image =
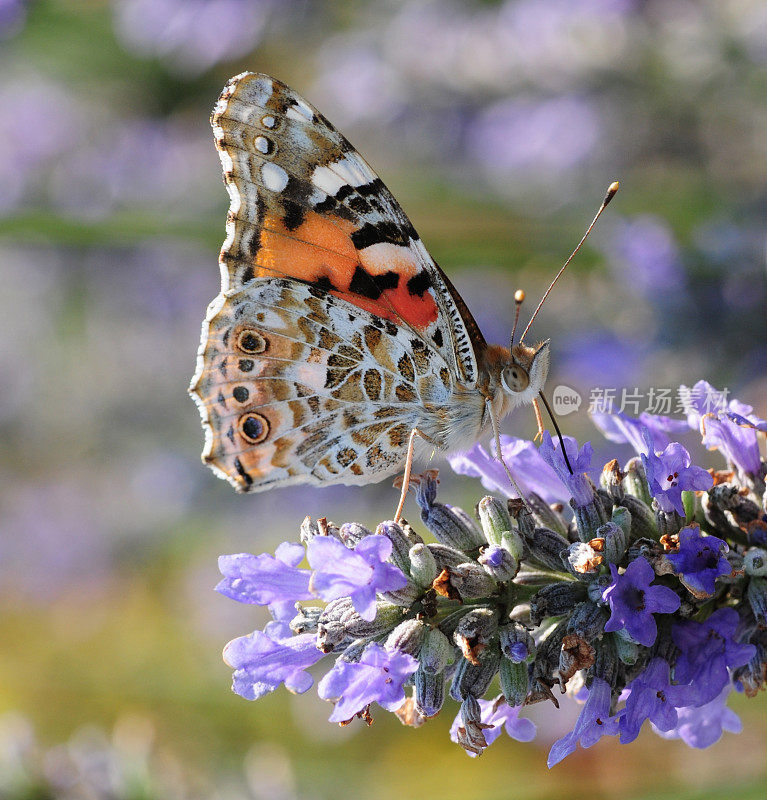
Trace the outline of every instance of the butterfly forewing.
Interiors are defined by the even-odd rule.
[[[222,292],[210,306],[191,390],[200,407],[206,434],[204,460],[241,490],[259,489],[279,483],[306,482],[366,483],[394,473],[402,463],[410,429],[420,423],[424,408],[447,403],[456,384],[471,389],[477,380],[476,347],[484,343],[473,319],[435,262],[429,256],[407,216],[365,161],[319,112],[283,84],[267,76],[245,73],[229,81],[213,112],[212,123],[230,198],[226,238],[221,252]]]

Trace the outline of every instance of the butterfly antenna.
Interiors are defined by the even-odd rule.
[[[535,310],[520,339],[520,343],[522,342],[532,324],[552,289],[571,261],[580,249],[587,238],[602,213],[618,191],[619,187],[619,181],[614,181],[608,188],[607,192],[601,206],[597,212],[588,228],[577,246],[568,258],[549,286]]]
[[[563,437],[555,417],[549,404],[542,390],[539,393],[539,394],[549,415],[556,432],[559,440],[566,465],[571,475],[574,474],[573,470],[569,461]]]
[[[511,336],[509,349],[513,348],[514,344],[515,336],[520,314],[521,306],[525,299],[525,293],[522,289],[518,289],[515,293],[514,297],[515,305],[515,316]]]

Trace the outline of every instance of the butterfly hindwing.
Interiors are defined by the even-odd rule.
[[[229,292],[208,319],[192,391],[201,411],[207,438],[203,459],[242,492],[293,483],[366,483],[396,472],[401,464],[410,430],[418,422],[423,405],[444,406],[453,390],[451,373],[438,354],[420,345],[407,330],[311,286],[286,279],[257,278],[240,291]]]

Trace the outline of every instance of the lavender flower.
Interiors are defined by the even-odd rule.
[[[647,430],[644,435],[648,450],[647,454],[641,455],[650,489],[661,510],[667,513],[678,512],[681,517],[685,515],[682,499],[682,491],[709,490],[713,484],[713,479],[707,471],[692,464],[689,453],[680,443],[672,442],[660,454],[654,451],[651,434]]]
[[[501,734],[504,730],[511,738],[521,742],[528,742],[534,740],[536,733],[536,726],[530,719],[519,717],[520,707],[513,707],[506,703],[501,694],[493,700],[478,700],[481,711],[481,724],[488,727],[483,729],[483,735],[487,746],[491,745]],[[463,724],[463,720],[460,711],[456,716],[450,729],[450,739],[459,744],[460,736],[459,732]],[[477,753],[469,752],[470,756],[475,757]]]
[[[552,503],[566,499],[567,492],[554,469],[545,462],[539,450],[532,442],[507,436],[501,436],[501,452],[506,463],[510,468],[518,485],[526,493],[535,492],[547,502]],[[471,449],[465,452],[447,456],[453,471],[459,474],[480,478],[482,485],[489,491],[500,492],[507,496],[517,496],[501,463],[490,454],[477,442]]]
[[[654,657],[644,669],[626,688],[629,693],[619,723],[621,744],[628,744],[636,739],[644,721],[649,719],[657,731],[670,731],[675,728],[678,722],[677,709],[695,701],[695,694],[691,687],[676,685],[671,682],[669,662],[660,657]]]
[[[680,738],[690,747],[700,749],[706,748],[716,743],[725,731],[740,733],[742,729],[742,723],[737,714],[726,706],[727,697],[732,689],[728,686],[709,702],[701,706],[688,706],[677,710],[677,724],[670,729],[663,728],[653,722],[653,726],[661,737],[668,739]]]
[[[714,595],[716,577],[732,574],[732,567],[725,555],[730,550],[726,542],[714,536],[703,536],[698,526],[689,526],[679,531],[679,551],[668,554],[667,558],[685,586],[699,599]]]
[[[653,450],[664,450],[670,443],[667,433],[686,430],[687,426],[684,420],[676,420],[669,417],[650,414],[644,411],[636,419],[620,412],[611,413],[599,411],[594,411],[589,414],[594,423],[608,440],[618,443],[629,443],[638,455],[647,454],[649,450],[646,437],[645,430],[649,431],[652,441]]]
[[[483,497],[476,507],[477,520],[459,508],[439,501],[436,469],[412,477],[423,523],[434,542],[404,523],[382,522],[375,535],[359,523],[301,525],[311,571],[299,568],[304,552],[302,545],[282,544],[275,555],[223,557],[220,591],[243,602],[267,604],[279,621],[227,645],[225,656],[235,669],[234,691],[255,699],[282,684],[297,692],[312,685],[306,669],[324,658],[334,662],[319,683],[320,696],[337,704],[329,719],[346,724],[356,715],[369,722],[373,703],[395,712],[403,723],[417,727],[440,712],[447,695],[462,703],[449,735],[470,755],[479,754],[505,730],[515,739],[530,740],[535,728],[516,714],[522,705],[557,699],[551,687],[583,688],[587,700],[572,731],[555,743],[548,758],[551,767],[581,745],[588,748],[604,734],[619,735],[623,744],[636,739],[646,719],[664,736],[681,738],[694,747],[710,745],[726,729],[737,729],[737,721],[718,696],[736,680],[752,697],[764,683],[767,647],[754,615],[762,617],[767,584],[761,522],[767,508],[756,483],[721,475],[715,489],[708,473],[690,465],[686,449],[658,438],[677,426],[670,420],[608,419],[605,427],[643,447],[645,468],[662,512],[655,513],[635,458],[622,470],[611,461],[601,477],[606,488],[597,492],[587,476],[592,447],[567,440],[573,476],[548,434],[537,452],[532,444],[508,440],[503,445],[520,482],[570,501],[575,517],[570,523],[532,491],[523,501]],[[507,495],[505,474],[478,446],[453,462]],[[702,492],[701,502],[690,505],[691,524],[679,531],[673,517],[659,533],[664,506],[674,512],[685,488]],[[483,699],[497,677],[503,695],[493,700]],[[317,597],[328,605],[295,603]],[[677,472],[662,485],[664,469]],[[285,625],[291,602],[297,614]],[[746,533],[733,538],[734,522]]]
[[[307,556],[313,571],[310,585],[313,592],[326,601],[348,596],[363,619],[370,621],[376,616],[376,593],[402,589],[407,583],[407,579],[395,565],[386,562],[392,551],[392,541],[381,535],[371,535],[361,540],[351,551],[335,538],[328,536],[316,536],[308,543]]]
[[[585,506],[594,499],[594,489],[586,474],[590,468],[593,450],[590,443],[585,444],[579,449],[576,439],[569,437],[564,437],[569,463],[573,470],[571,474],[564,457],[559,447],[554,445],[548,431],[544,431],[543,437],[539,450],[541,456],[548,465],[552,468],[571,494],[576,506]]]
[[[680,598],[671,588],[658,585],[650,586],[656,575],[649,563],[641,556],[630,563],[622,575],[614,564],[610,564],[612,582],[603,592],[603,599],[609,604],[611,615],[604,628],[607,633],[624,629],[634,641],[648,647],[654,643],[657,635],[657,627],[653,613],[672,613],[680,607]]]
[[[239,602],[269,606],[270,612],[275,619],[288,620],[293,616],[296,601],[312,599],[314,595],[309,588],[311,571],[297,568],[305,554],[303,545],[285,542],[278,546],[274,557],[267,554],[256,556],[246,553],[219,556],[219,568],[224,577],[216,587],[216,591]]]
[[[417,669],[418,661],[409,654],[396,650],[390,651],[378,644],[372,642],[365,649],[358,662],[349,662],[339,659],[334,667],[321,681],[318,687],[319,697],[337,703],[328,721],[335,722],[344,722],[364,711],[373,701],[390,711],[398,709],[405,700],[404,683]]]
[[[767,430],[767,422],[753,413],[753,408],[734,399],[727,401],[725,392],[719,391],[705,381],[699,381],[691,388],[682,385],[680,390],[684,400],[688,423],[692,428],[701,432],[704,444],[711,449],[718,449],[724,455],[728,462],[734,465],[746,476],[759,476],[761,469],[761,462],[758,443],[757,432]]]
[[[225,662],[235,670],[233,678],[233,691],[246,699],[255,700],[273,691],[283,683],[292,692],[303,693],[313,685],[313,677],[304,671],[321,659],[324,654],[317,649],[315,637],[310,634],[294,635],[287,624],[274,621],[267,624],[265,629],[230,641],[226,646],[223,654]]]
[[[567,756],[574,752],[579,742],[585,748],[591,747],[604,735],[614,735],[618,733],[619,720],[617,716],[610,716],[611,692],[611,687],[605,680],[595,677],[589,690],[587,699],[572,731],[555,742],[550,751],[547,762],[549,768],[553,767]]]
[[[739,623],[738,613],[732,608],[727,607],[718,609],[702,623],[691,620],[683,620],[675,624],[672,630],[672,639],[680,651],[675,667],[675,678],[678,682],[692,685],[697,691],[695,706],[705,704],[713,700],[729,683],[729,669],[745,665],[755,654],[755,645],[739,643],[733,638]]]

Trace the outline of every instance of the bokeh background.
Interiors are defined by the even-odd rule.
[[[500,739],[481,759],[470,760],[446,735],[455,707],[415,732],[380,712],[372,729],[327,725],[328,707],[312,693],[296,698],[281,690],[253,705],[229,693],[230,673],[219,657],[224,642],[264,624],[260,608],[240,607],[214,592],[218,553],[267,550],[296,534],[305,513],[373,524],[391,514],[396,497],[391,487],[282,491],[241,498],[199,464],[202,439],[196,408],[187,396],[204,308],[218,291],[217,256],[227,203],[207,118],[226,79],[244,69],[271,72],[299,90],[343,130],[386,181],[477,317],[489,340],[507,341],[517,286],[534,302],[579,238],[612,179],[621,178],[621,191],[536,322],[535,335],[553,338],[552,386],[564,383],[585,395],[584,407],[561,421],[565,430],[611,454],[584,413],[592,388],[672,388],[704,377],[767,414],[766,272],[767,130],[767,6],[760,0],[399,0],[332,2],[302,0],[0,0],[0,526],[0,798],[61,798],[331,798],[492,797],[763,798],[767,793],[767,703],[733,699],[745,730],[700,753],[645,732],[628,748],[606,739],[548,772],[544,761],[549,744],[572,725],[575,710],[531,709],[540,733],[533,745]],[[471,507],[481,494],[479,484],[449,476],[445,464],[442,498]],[[505,423],[505,431],[526,437],[535,432],[532,414],[521,410]],[[716,454],[700,454],[699,464],[718,465]]]

